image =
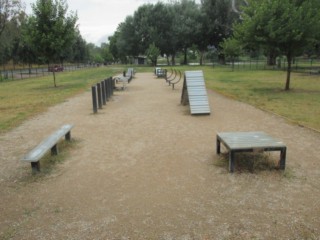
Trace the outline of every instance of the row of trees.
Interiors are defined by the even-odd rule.
[[[253,51],[262,48],[268,57],[268,61],[271,66],[275,64],[276,57],[281,56],[285,56],[287,60],[287,75],[286,79],[285,90],[289,90],[290,84],[291,65],[295,57],[304,54],[312,54],[319,51],[320,35],[320,0],[279,0],[251,0],[243,10],[240,21],[234,24],[233,29],[233,34],[230,38],[226,39],[221,44],[224,53],[234,57],[240,55],[243,49],[249,51]]]
[[[212,49],[218,48],[221,41],[232,35],[232,23],[239,19],[239,15],[232,10],[232,5],[230,0],[202,0],[201,4],[197,4],[192,0],[183,0],[179,1],[174,1],[168,4],[160,2],[153,4],[147,4],[140,7],[132,16],[128,16],[118,27],[114,35],[109,38],[110,46],[110,51],[116,60],[127,61],[128,56],[136,56],[140,54],[147,54],[154,65],[156,62],[156,54],[158,51],[162,55],[167,57],[168,64],[175,64],[175,59],[178,53],[182,52],[184,56],[183,63],[187,63],[187,57],[188,49],[195,48],[199,51],[200,59],[202,64],[203,54],[208,51],[208,45]]]
[[[32,6],[32,14],[28,16],[25,12],[23,4],[20,0],[0,0],[0,63],[4,65],[10,61],[14,64],[19,63],[28,63],[26,64],[43,63],[49,64],[58,63],[62,64],[66,61],[71,62],[98,62],[113,61],[108,51],[109,48],[107,44],[98,47],[91,43],[87,43],[80,34],[77,23],[78,18],[75,12],[69,12],[66,0],[37,0]]]
[[[202,0],[200,5],[191,0],[181,0],[166,4],[160,3],[143,5],[132,16],[128,16],[124,22],[120,24],[114,35],[109,38],[110,44],[110,51],[114,58],[125,62],[129,56],[134,56],[145,53],[155,65],[159,54],[166,56],[168,64],[174,64],[177,53],[183,53],[184,59],[183,63],[187,63],[187,55],[189,48],[197,49],[201,64],[204,53],[211,51],[216,51],[222,63],[226,56],[233,58],[245,53],[251,55],[261,51],[267,56],[269,65],[275,65],[277,56],[285,56],[287,60],[288,71],[285,89],[290,89],[290,80],[291,64],[295,56],[303,54],[309,54],[318,52],[320,40],[320,0],[314,0],[211,0]]]
[[[0,60],[3,64],[8,61],[34,63],[39,62],[48,63],[69,61],[73,62],[96,61],[120,61],[126,64],[131,57],[146,54],[153,64],[157,65],[157,57],[161,55],[166,57],[168,64],[175,65],[177,53],[183,55],[183,63],[187,63],[187,57],[190,49],[196,50],[199,56],[201,65],[204,53],[215,52],[223,63],[226,56],[233,58],[245,52],[249,54],[262,51],[268,58],[270,64],[275,64],[276,57],[282,55],[287,57],[288,74],[285,89],[289,89],[291,66],[292,61],[297,55],[314,53],[319,45],[320,39],[320,0],[201,0],[201,4],[196,4],[194,0],[171,1],[168,5],[161,2],[143,5],[137,9],[132,16],[127,16],[124,22],[120,23],[114,35],[109,37],[109,42],[97,47],[92,44],[87,44],[80,34],[77,25],[77,13],[69,12],[66,0],[38,0],[32,5],[33,15],[27,16],[24,12],[20,0],[0,0]]]

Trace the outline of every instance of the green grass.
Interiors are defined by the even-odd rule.
[[[204,68],[207,87],[215,90],[227,96],[253,105],[261,109],[269,111],[282,116],[297,124],[320,130],[320,76],[316,75],[303,74],[299,73],[292,73],[291,82],[291,90],[284,91],[286,72],[282,71],[255,70],[231,71],[230,69],[216,68]]]
[[[65,72],[56,74],[57,87],[54,87],[52,75],[42,77],[19,80],[0,82],[0,133],[7,131],[17,126],[27,119],[41,112],[45,111],[49,107],[62,102],[68,98],[85,91],[91,85],[122,71],[123,67],[117,68],[102,67],[100,68],[95,68],[79,70],[74,72]]]

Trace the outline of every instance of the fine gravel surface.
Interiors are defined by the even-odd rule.
[[[109,102],[94,115],[92,110],[91,91],[87,91],[49,109],[45,112],[0,136],[0,239],[146,239],[204,239],[320,239],[320,133],[291,124],[284,119],[251,106],[225,97],[208,89],[211,115],[191,116],[189,106],[180,105],[182,83],[177,84],[174,90],[151,73],[137,73],[125,91],[117,91]],[[272,168],[259,168],[236,165],[235,173],[229,174],[227,157],[216,155],[216,132],[263,131],[287,144],[287,159],[285,172]],[[42,164],[42,173],[32,176],[30,164],[21,162],[22,156],[62,125],[70,122],[75,125],[71,133],[73,140],[72,144],[60,147],[59,163]],[[265,154],[269,161],[277,163],[279,151]],[[246,157],[260,159],[261,152]]]

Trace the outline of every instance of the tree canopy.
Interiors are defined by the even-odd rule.
[[[50,62],[58,60],[63,61],[65,55],[69,50],[75,41],[77,26],[76,28],[77,15],[73,13],[68,14],[68,6],[65,0],[37,0],[35,4],[32,5],[33,15],[29,23],[33,32],[31,35],[31,40],[36,48],[35,50],[38,56],[42,56],[49,66]],[[56,87],[55,76],[54,78],[54,84]]]
[[[239,53],[239,49],[254,50],[258,52],[263,49],[271,64],[275,64],[276,56],[285,55],[288,61],[288,69],[286,89],[290,88],[290,79],[291,63],[295,56],[305,53],[313,53],[320,54],[319,0],[201,0],[200,5],[193,0],[182,0],[144,4],[120,23],[113,35],[108,37],[109,41],[98,46],[92,43],[87,43],[81,35],[77,25],[77,13],[68,11],[67,0],[37,0],[32,6],[33,13],[29,16],[24,13],[23,5],[20,0],[0,0],[0,61],[4,63],[11,62],[33,63],[62,64],[66,61],[72,62],[101,63],[114,62],[131,63],[133,57],[144,55],[152,56],[152,64],[156,62],[154,56],[158,51],[161,56],[166,57],[168,64],[175,65],[177,55],[181,64],[187,64],[189,59],[198,59],[202,65],[202,57],[207,53],[213,52],[218,55],[220,62],[224,64],[225,56],[235,58]]]
[[[320,25],[320,14],[319,10],[320,4],[319,0],[310,0],[306,1],[298,0],[267,0],[250,0],[248,6],[243,9],[242,21],[234,26],[234,36],[243,43],[247,47],[258,46],[275,49],[286,56],[288,64],[287,71],[287,77],[285,86],[285,90],[289,90],[290,86],[290,81],[291,65],[293,58],[299,54],[311,44],[315,44],[319,37]]]

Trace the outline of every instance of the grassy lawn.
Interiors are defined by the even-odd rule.
[[[230,68],[222,67],[183,66],[177,68],[183,71],[188,70],[203,70],[205,76],[207,87],[234,99],[248,103],[262,109],[276,113],[289,119],[293,122],[301,125],[310,127],[320,131],[320,76],[316,75],[302,74],[293,73],[291,83],[291,91],[284,91],[286,73],[282,71],[254,70],[236,70],[232,72]],[[80,93],[88,90],[91,85],[111,76],[121,73],[127,67],[123,66],[111,66],[96,68],[79,70],[74,72],[65,72],[57,74],[57,88],[53,87],[53,80],[52,76],[4,82],[0,82],[0,133],[7,131],[17,126],[27,119],[39,113],[44,111],[49,107],[62,102],[68,98]],[[134,69],[138,72],[152,72],[154,68],[150,67],[139,67]]]
[[[320,130],[320,76],[316,75],[303,74],[299,73],[292,73],[291,82],[291,91],[284,91],[286,72],[282,71],[259,70],[249,71],[234,71],[224,68],[204,68],[207,87],[227,96],[250,104],[262,109],[276,113],[289,119],[294,123]]]
[[[117,68],[102,67],[98,68],[84,69],[73,72],[56,73],[57,88],[55,88],[53,84],[53,79],[52,75],[42,77],[19,80],[0,82],[0,133],[7,131],[17,126],[27,119],[39,113],[44,111],[49,107],[62,102],[66,99],[84,91],[88,89],[90,85],[94,84],[115,74],[115,72],[121,72],[124,68]]]

